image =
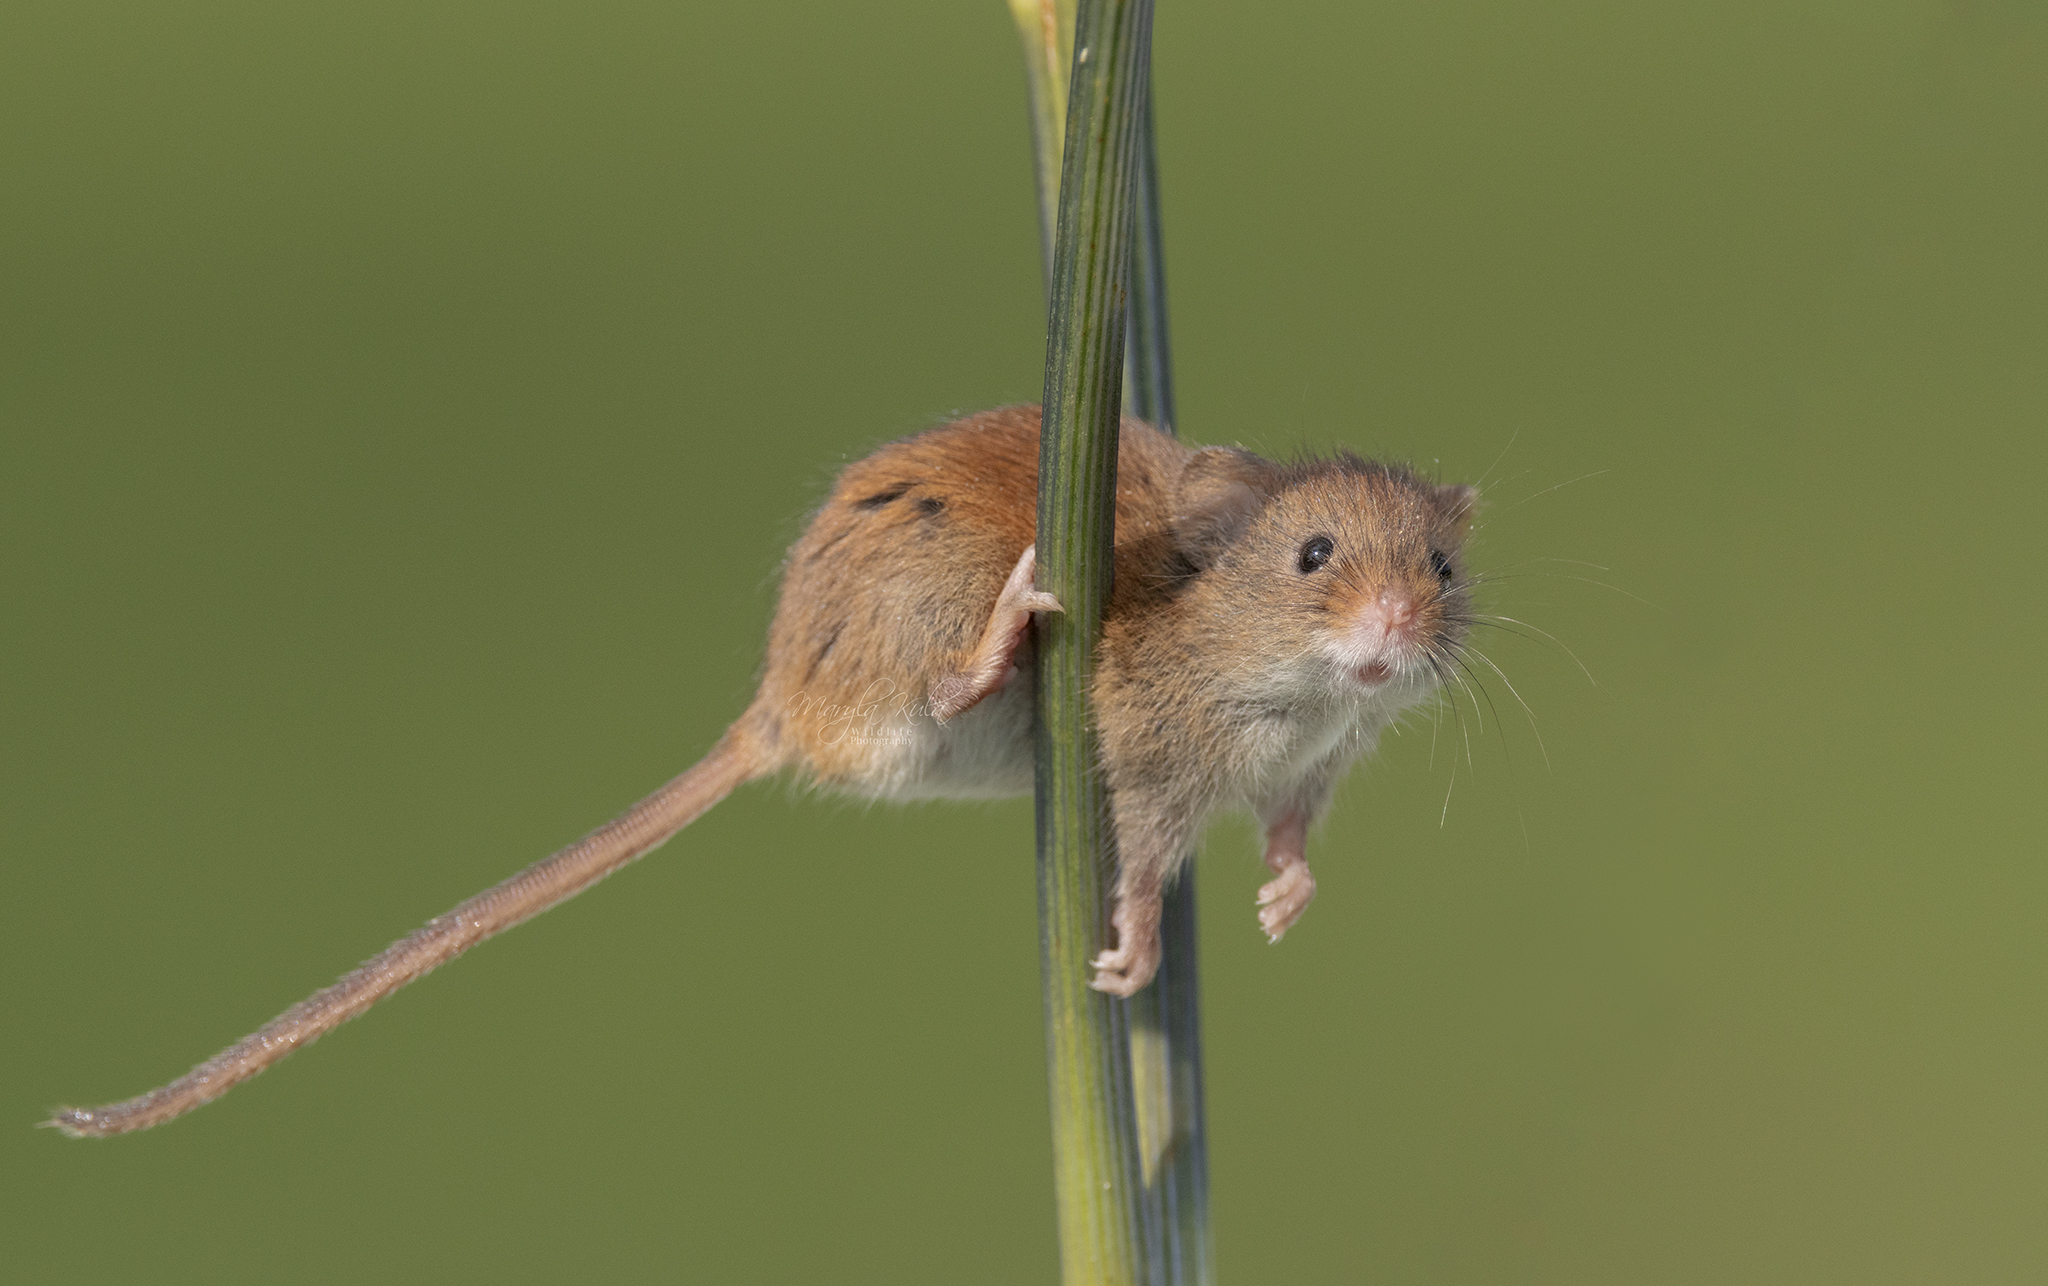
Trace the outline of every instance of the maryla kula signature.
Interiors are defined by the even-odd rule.
[[[929,699],[904,691],[899,692],[891,680],[880,679],[871,684],[854,701],[843,703],[829,702],[800,691],[785,706],[790,716],[808,714],[822,720],[821,741],[832,745],[850,738],[857,741],[904,741],[912,736],[912,725],[921,720],[936,720]]]

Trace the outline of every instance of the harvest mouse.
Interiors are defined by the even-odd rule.
[[[1261,822],[1272,880],[1259,890],[1259,925],[1275,942],[1299,919],[1316,888],[1304,855],[1307,830],[1327,806],[1336,781],[1397,715],[1445,683],[1470,620],[1462,557],[1477,493],[1346,454],[1281,466],[1234,448],[1192,448],[1138,420],[1123,421],[1117,465],[1113,593],[1106,609],[1092,696],[1120,860],[1111,919],[1117,941],[1093,960],[1096,989],[1130,997],[1158,970],[1161,897],[1216,811],[1249,807]],[[1032,585],[1040,410],[1017,405],[972,416],[889,444],[847,467],[789,555],[755,698],[702,760],[604,827],[436,919],[177,1081],[121,1104],[58,1111],[50,1123],[75,1136],[106,1136],[149,1127],[201,1105],[471,946],[562,901],[659,845],[742,783],[790,769],[844,792],[890,799],[996,797],[1030,793],[1034,777],[1031,616],[1061,607]]]

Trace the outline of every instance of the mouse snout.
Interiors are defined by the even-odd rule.
[[[1414,598],[1403,589],[1386,588],[1368,603],[1360,613],[1360,624],[1389,638],[1409,633],[1412,629],[1417,610]]]
[[[1407,651],[1415,641],[1419,631],[1417,602],[1412,594],[1400,587],[1388,587],[1363,601],[1353,613],[1350,632],[1357,642],[1374,651],[1400,653]]]
[[[1371,687],[1383,684],[1418,659],[1422,652],[1421,603],[1411,591],[1401,586],[1387,586],[1357,599],[1345,615],[1337,649],[1342,663],[1359,682]]]

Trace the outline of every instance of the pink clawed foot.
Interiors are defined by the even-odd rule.
[[[1258,894],[1259,923],[1271,942],[1277,943],[1298,920],[1315,894],[1316,884],[1305,857],[1306,822],[1297,815],[1289,814],[1268,829],[1265,862],[1277,877],[1261,887]]]
[[[962,669],[932,682],[929,695],[933,715],[941,725],[969,709],[1006,683],[1017,672],[1013,660],[1034,612],[1065,610],[1055,597],[1034,588],[1035,546],[1025,548],[1002,590],[979,642]]]
[[[1111,919],[1119,937],[1117,949],[1100,952],[1090,963],[1096,974],[1089,984],[1093,989],[1126,998],[1132,996],[1152,981],[1160,965],[1161,951],[1158,935],[1160,905],[1157,899],[1138,903],[1120,898]]]
[[[1282,871],[1279,877],[1262,886],[1258,896],[1260,926],[1272,942],[1277,943],[1300,917],[1315,894],[1315,882],[1306,861],[1298,861]]]

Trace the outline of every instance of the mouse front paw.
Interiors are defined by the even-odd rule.
[[[1283,866],[1275,879],[1262,886],[1258,893],[1259,923],[1271,942],[1277,943],[1298,920],[1315,894],[1316,883],[1306,861],[1295,860]]]

